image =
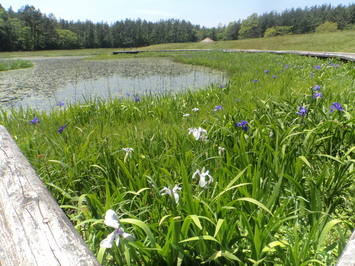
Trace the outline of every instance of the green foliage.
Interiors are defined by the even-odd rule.
[[[19,69],[24,68],[28,68],[33,66],[33,63],[29,61],[23,60],[0,60],[0,71],[5,71]]]
[[[240,29],[241,25],[241,23],[239,22],[232,22],[226,27],[225,32],[225,36],[226,40],[237,40],[238,38],[238,33]]]
[[[276,27],[269,28],[265,31],[264,36],[265,37],[269,37],[280,36],[287,35],[292,33],[292,26],[274,26]]]
[[[242,39],[251,38],[255,38],[259,37],[258,32],[259,19],[257,14],[255,13],[254,13],[251,15],[246,19],[242,21],[241,27],[239,31],[239,38]]]
[[[317,27],[316,26],[315,32],[319,33],[328,32],[334,32],[338,30],[338,26],[337,23],[328,21],[327,21],[323,23]]]
[[[153,44],[197,42],[209,37],[216,41],[255,38],[260,38],[264,36],[272,36],[290,34],[292,29],[293,34],[307,34],[315,32],[316,27],[330,19],[337,24],[339,30],[350,30],[354,28],[355,19],[354,14],[354,3],[347,6],[339,5],[335,7],[325,4],[325,5],[302,8],[291,8],[279,13],[274,11],[260,15],[254,13],[246,19],[215,27],[209,28],[194,25],[187,21],[174,19],[162,20],[155,22],[151,22],[139,19],[134,20],[128,19],[117,21],[111,24],[103,23],[94,23],[88,19],[84,22],[76,21],[57,20],[52,14],[48,15],[42,13],[34,7],[28,5],[24,6],[16,13],[11,9],[7,11],[0,6],[0,51],[22,51],[88,48],[127,48],[148,46]],[[272,29],[276,30],[276,34]]]
[[[181,53],[174,59],[183,63],[201,65],[226,71],[231,80],[223,86],[217,84],[196,92],[189,91],[178,95],[141,95],[141,102],[118,99],[93,99],[82,105],[59,107],[48,114],[32,110],[1,111],[0,122],[7,127],[40,176],[103,265],[195,265],[203,263],[214,265],[284,265],[335,264],[355,223],[353,213],[354,177],[354,94],[354,64],[289,55],[207,52]],[[119,247],[114,244],[111,249],[100,248],[99,244],[112,231],[104,226],[103,219],[108,208],[115,210],[125,231],[135,236],[134,242],[121,238]],[[196,170],[204,167],[215,180],[206,187],[200,187],[199,180],[191,178]],[[181,187],[178,204],[170,195],[160,195],[164,187],[171,188],[177,184]],[[197,140],[189,133],[189,127],[207,129],[207,141]],[[314,85],[319,85],[323,98],[314,98]],[[237,125],[242,120],[249,122],[247,132]],[[329,110],[334,102],[340,103],[343,110]],[[304,115],[298,115],[300,105],[309,111]],[[38,117],[41,123],[29,124],[34,117]],[[56,131],[64,124],[68,125],[61,134]],[[128,147],[133,148],[132,154],[122,149]],[[214,111],[216,105],[222,105],[223,109]]]
[[[56,29],[56,33],[58,37],[58,46],[64,49],[68,49],[79,48],[79,42],[78,44],[79,39],[76,33],[73,32],[69,30],[61,29]]]
[[[277,32],[275,28],[273,27],[272,28],[268,28],[265,32],[264,35],[265,39],[267,37],[273,37],[277,35]]]

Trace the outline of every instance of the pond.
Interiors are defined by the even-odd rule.
[[[49,110],[55,107],[58,102],[69,104],[83,102],[88,99],[97,97],[102,99],[111,98],[133,98],[137,96],[142,97],[146,94],[169,94],[189,90],[203,89],[212,84],[223,84],[228,81],[225,73],[207,68],[176,63],[166,58],[152,58],[105,60],[83,60],[79,57],[62,57],[60,58],[31,58],[35,65],[33,68],[13,71],[0,72],[0,108],[7,108],[29,107],[41,110]]]

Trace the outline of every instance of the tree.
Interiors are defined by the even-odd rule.
[[[22,21],[24,21],[26,29],[25,28],[26,48],[28,50],[40,50],[45,48],[45,42],[44,31],[43,29],[45,25],[45,21],[43,17],[42,13],[33,6],[26,5],[26,6],[21,8],[19,12],[20,17]]]
[[[84,22],[76,21],[57,20],[53,14],[43,14],[33,6],[26,5],[16,12],[10,7],[6,12],[0,3],[0,51],[55,49],[89,48],[124,47],[137,47],[154,44],[174,42],[193,42],[207,37],[217,40],[233,40],[249,38],[266,37],[289,34],[296,34],[336,30],[355,29],[355,4],[347,6],[340,5],[335,7],[329,4],[296,9],[292,8],[279,13],[274,11],[259,16],[255,13],[243,21],[231,22],[228,26],[220,25],[216,27],[209,28],[192,25],[189,21],[174,19],[162,20],[155,22],[148,22],[140,19],[134,20],[129,19],[118,21],[110,25],[102,22],[94,23],[89,20]]]
[[[10,20],[11,20],[8,14],[3,8],[0,3],[0,50],[4,51],[9,50],[13,50],[11,49],[12,45],[12,30]]]
[[[59,48],[62,49],[74,49],[79,48],[79,45],[78,38],[77,34],[69,30],[63,29],[56,29],[57,37],[57,43]]]
[[[226,40],[237,40],[239,35],[240,34],[238,34],[241,27],[241,22],[239,21],[237,22],[233,22],[229,23],[229,24],[225,29],[225,36]]]
[[[254,13],[246,19],[242,21],[240,30],[239,31],[239,38],[242,39],[251,38],[255,38],[260,37],[259,34],[258,29],[259,21],[257,13]]]

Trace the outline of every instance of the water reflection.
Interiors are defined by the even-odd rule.
[[[83,102],[87,99],[94,97],[103,98],[113,98],[141,96],[148,93],[153,94],[157,93],[162,94],[168,94],[180,92],[189,89],[202,89],[211,84],[222,84],[226,82],[226,77],[224,73],[206,68],[175,63],[168,59],[158,58],[146,58],[144,59],[123,59],[111,61],[85,61],[79,60],[67,62],[63,61],[53,61],[39,60],[32,74],[37,76],[37,80],[41,81],[40,85],[33,83],[33,88],[17,89],[14,98],[8,101],[3,100],[0,106],[23,107],[30,107],[36,109],[45,110],[52,109],[59,101],[65,104]],[[50,68],[57,64],[55,71],[57,75],[52,77]],[[73,67],[75,64],[75,73],[62,68]],[[60,82],[55,80],[64,73],[66,78],[61,78]],[[39,76],[46,71],[48,80],[44,77]],[[18,81],[18,87],[21,88],[21,77]]]

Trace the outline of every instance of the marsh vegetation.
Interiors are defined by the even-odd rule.
[[[83,104],[63,105],[49,113],[33,110],[1,111],[0,122],[7,127],[48,188],[101,262],[105,265],[191,265],[205,262],[214,265],[331,265],[335,263],[354,227],[354,154],[354,82],[355,72],[354,63],[286,55],[209,52],[202,53],[181,53],[174,58],[177,62],[204,66],[227,72],[230,78],[228,83],[172,95],[147,95],[138,99],[89,99]],[[113,231],[103,223],[106,214],[107,221],[119,220],[115,235],[120,240],[118,245],[105,238]]]

